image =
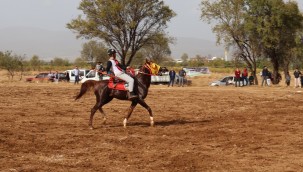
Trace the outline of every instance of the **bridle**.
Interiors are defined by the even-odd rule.
[[[152,74],[152,70],[149,65],[145,64],[140,68],[140,69],[138,73],[145,74],[143,75],[155,76],[155,74]],[[144,68],[149,70],[149,73],[147,73],[143,72],[143,70]]]
[[[138,74],[141,74],[149,76],[154,76],[154,74],[152,74],[152,70],[149,65],[148,66],[146,62],[140,69],[139,68]],[[136,81],[138,81],[138,85],[139,83],[144,89],[148,89],[146,88],[148,87],[139,80]],[[146,69],[150,72],[148,73],[144,72],[144,69]]]

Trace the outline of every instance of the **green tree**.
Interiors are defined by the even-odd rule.
[[[189,58],[188,54],[187,53],[183,53],[181,57],[181,59],[183,62],[187,62]]]
[[[219,58],[212,60],[209,62],[209,65],[216,68],[220,68],[225,67],[225,61],[223,59]]]
[[[187,66],[189,58],[188,54],[187,53],[183,53],[185,54],[182,54],[181,58],[182,62],[181,65],[186,66]]]
[[[196,57],[192,59],[191,59],[188,61],[188,65],[192,67],[199,67],[204,66],[206,59],[206,58],[199,56],[201,55],[196,55]]]
[[[136,67],[140,67],[144,62],[146,58],[144,54],[140,51],[138,51],[134,57],[130,65],[128,66]]]
[[[84,60],[80,57],[79,57],[75,59],[74,64],[74,65],[79,67],[80,68],[85,68],[83,67],[88,66],[87,61]]]
[[[288,65],[289,53],[294,46],[295,48],[295,39],[297,31],[302,28],[302,16],[299,12],[297,4],[293,1],[285,2],[282,0],[231,0],[227,1],[223,0],[218,0],[209,2],[206,0],[202,0],[202,18],[208,21],[215,20],[217,23],[213,29],[216,33],[219,41],[223,40],[228,45],[232,45],[236,47],[235,55],[246,63],[249,69],[256,74],[257,61],[260,58],[270,58],[273,68],[274,83],[278,83],[278,76],[279,67],[284,64]]]
[[[256,74],[256,64],[257,58],[261,55],[258,52],[258,46],[254,40],[250,40],[248,35],[245,29],[245,23],[246,11],[245,0],[228,0],[230,1],[222,0],[209,1],[207,0],[202,0],[201,5],[201,19],[210,22],[215,21],[216,24],[213,29],[217,36],[217,43],[219,44],[223,42],[228,47],[232,46],[235,50],[234,54],[240,59],[246,63],[250,71]],[[254,75],[255,83],[258,84],[257,75]]]
[[[149,58],[150,59],[154,62],[158,64],[161,64],[162,62],[167,60],[167,57],[171,55],[171,51],[169,45],[171,43],[173,43],[173,39],[168,37],[167,38],[165,34],[160,34],[162,33],[158,34],[152,42],[144,46],[141,51],[145,57]]]
[[[285,72],[287,72],[289,63],[292,57],[291,53],[297,45],[296,39],[298,35],[296,34],[303,29],[303,17],[299,10],[297,3],[293,1],[284,2],[283,0],[247,0],[247,5],[249,6],[249,10],[247,12],[246,23],[247,23],[246,27],[250,34],[252,38],[258,38],[258,43],[261,48],[264,57],[269,58],[272,64],[274,80],[274,84],[279,82],[278,75],[280,67],[284,65]]]
[[[135,55],[143,46],[154,43],[159,34],[160,33],[164,33],[164,29],[167,27],[167,23],[175,14],[169,7],[165,5],[163,1],[159,0],[114,0],[116,1],[108,0],[82,0],[80,4],[79,9],[83,11],[85,18],[80,15],[77,19],[73,19],[70,23],[68,23],[66,27],[77,32],[79,37],[100,39],[110,46],[116,49],[121,58],[122,65],[129,65],[133,59]],[[126,57],[128,60],[126,63]]]
[[[52,61],[52,65],[55,66],[69,66],[70,64],[69,65],[69,60],[68,59],[64,59],[59,57],[55,57]]]
[[[31,65],[32,70],[36,71],[37,69],[39,71],[41,68],[42,63],[39,57],[40,56],[34,55],[33,55],[31,59],[29,61],[30,67]]]
[[[7,70],[7,71],[9,75],[12,81],[17,72],[20,72],[20,80],[22,79],[22,75],[24,71],[24,56],[13,55],[11,51],[7,51],[5,52],[0,52],[0,68],[3,69]]]
[[[105,62],[108,60],[107,49],[104,45],[103,43],[93,40],[83,44],[81,53],[81,57],[82,59],[91,63],[101,62]]]

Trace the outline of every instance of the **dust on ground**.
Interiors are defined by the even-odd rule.
[[[207,83],[215,78],[209,76],[193,78],[193,87],[169,87],[162,85],[152,85],[146,101],[154,112],[155,126],[150,128],[148,112],[138,105],[131,116],[127,128],[123,128],[122,120],[131,102],[114,100],[102,108],[107,114],[107,124],[102,124],[102,117],[98,111],[94,118],[94,131],[88,128],[90,110],[95,103],[95,97],[92,92],[86,95],[78,101],[74,101],[74,96],[78,93],[80,86],[69,83],[42,83],[0,82],[0,171],[299,171],[303,169],[303,141],[302,137],[303,129],[303,112],[302,89],[287,88],[283,85],[270,87],[253,86],[236,88],[231,86],[223,87],[209,87]]]

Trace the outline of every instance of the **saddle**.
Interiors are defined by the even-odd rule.
[[[128,91],[128,88],[127,90],[126,85],[127,83],[125,81],[118,78],[114,76],[111,76],[108,83],[108,87],[111,89],[115,90]]]

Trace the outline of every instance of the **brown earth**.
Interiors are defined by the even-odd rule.
[[[102,124],[101,114],[97,112],[94,119],[94,130],[87,129],[90,110],[95,102],[95,97],[91,92],[78,101],[74,101],[73,97],[78,93],[80,85],[75,85],[68,83],[37,83],[11,82],[1,81],[0,86],[0,171],[146,171],[301,171],[303,167],[303,112],[302,89],[282,86],[265,87],[255,86],[236,88],[231,86],[225,87],[210,87],[206,85],[214,76],[193,78],[193,87],[168,87],[161,85],[152,85],[146,101],[153,110],[155,119],[155,127],[149,127],[148,112],[139,105],[134,111],[125,130],[122,123],[124,115],[130,104],[128,101],[115,100],[103,107],[108,116],[107,124]]]

